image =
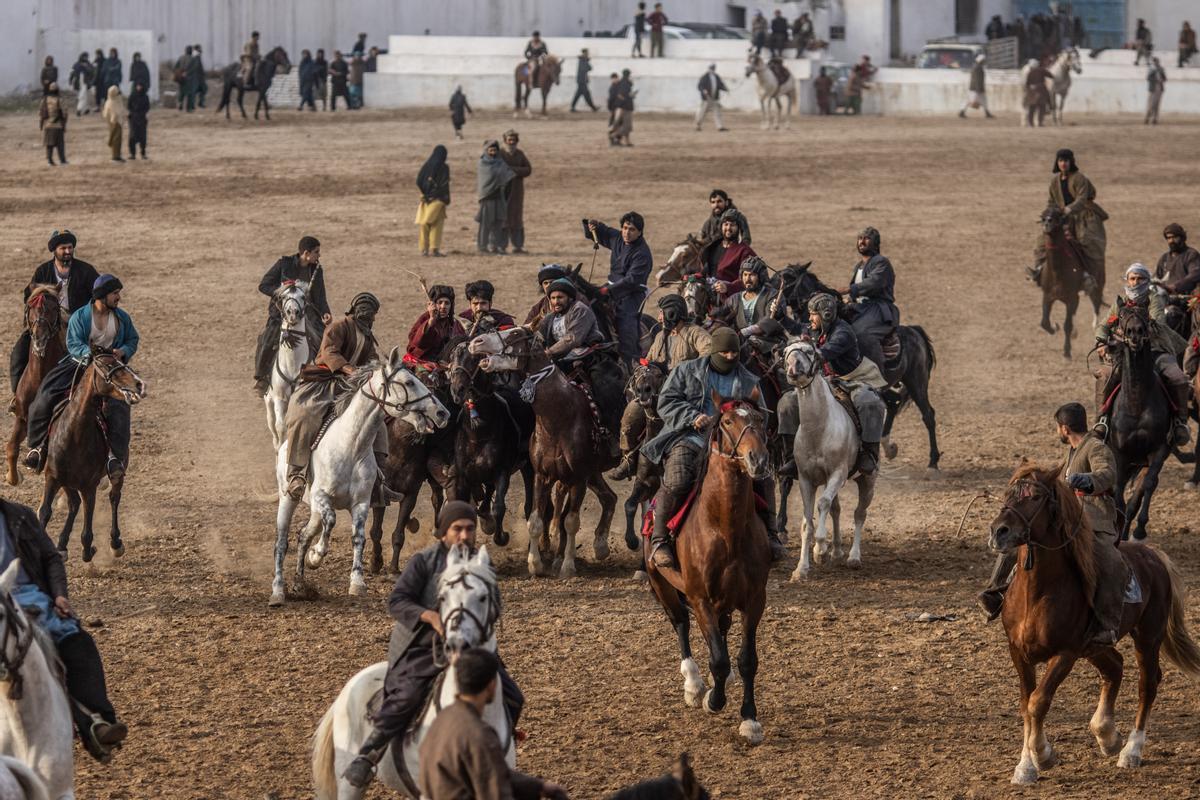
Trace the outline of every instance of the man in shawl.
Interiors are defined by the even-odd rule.
[[[126,116],[126,109],[124,100],[117,85],[113,84],[108,86],[106,99],[102,113],[102,117],[108,125],[108,142],[113,162],[124,162],[122,151],[123,126]]]
[[[501,251],[511,241],[513,254],[525,254],[524,244],[525,236],[523,222],[524,179],[530,175],[532,170],[530,162],[524,152],[518,148],[519,134],[514,130],[510,129],[503,134],[504,147],[500,151],[501,157],[511,169],[514,176],[508,188],[508,196],[505,221],[503,229]]]
[[[147,123],[147,116],[150,109],[150,101],[144,84],[135,83],[128,105],[129,133],[128,145],[131,160],[136,159],[137,151],[139,146],[142,159],[146,161]]]
[[[445,285],[433,285],[428,291],[428,301],[426,309],[418,318],[409,331],[406,355],[417,360],[427,362],[436,362],[448,342],[454,338],[465,336],[465,330],[462,324],[454,315],[455,293],[453,287]]]
[[[143,60],[140,52],[133,53],[129,76],[131,93],[136,85],[140,83],[143,87],[148,88],[151,84],[151,77],[148,64]]]
[[[422,256],[442,257],[440,250],[446,214],[446,208],[450,203],[450,171],[447,162],[448,151],[444,145],[437,145],[418,173],[417,184],[421,198],[415,221],[419,228],[419,245]]]
[[[1067,218],[1068,236],[1082,254],[1087,275],[1085,279],[1085,292],[1089,288],[1087,282],[1103,285],[1105,270],[1106,235],[1104,222],[1109,216],[1095,201],[1096,191],[1090,180],[1079,171],[1072,150],[1063,148],[1056,153],[1052,177],[1049,187],[1048,206],[1060,210]],[[1046,238],[1039,230],[1035,252],[1035,265],[1027,270],[1034,283],[1040,285],[1041,270],[1046,258],[1044,247]]]
[[[451,112],[451,118],[455,133],[455,138],[459,140],[463,139],[462,132],[462,128],[465,122],[465,113],[474,114],[465,95],[462,90],[461,85],[458,85],[449,102],[449,108]]]
[[[476,219],[479,224],[477,236],[477,248],[480,253],[504,254],[504,227],[507,216],[507,189],[515,174],[512,169],[499,154],[500,147],[496,139],[485,142],[484,150],[480,158],[477,179],[477,196],[479,207]]]
[[[107,92],[107,87],[115,86],[119,87],[123,80],[123,67],[116,48],[110,48],[108,57],[104,61],[105,86]]]
[[[86,51],[80,53],[79,59],[74,63],[69,79],[69,85],[77,94],[76,115],[77,117],[90,112],[91,108],[90,96],[95,77],[95,70]]]
[[[57,150],[60,162],[64,165],[68,163],[65,157],[65,130],[68,115],[62,104],[57,83],[52,82],[47,85],[39,110],[39,126],[43,134],[43,143],[49,165],[56,165],[52,154]]]
[[[742,265],[745,260],[757,254],[746,242],[741,240],[741,214],[735,208],[729,208],[720,216],[720,238],[706,246],[701,256],[705,277],[712,282],[714,290],[723,297],[738,292],[743,288],[740,278]]]
[[[355,296],[344,318],[325,329],[320,349],[314,362],[302,367],[297,388],[289,404],[286,419],[288,451],[288,495],[297,502],[302,498],[306,485],[313,444],[328,412],[335,400],[350,388],[343,378],[352,374],[360,367],[377,360],[376,341],[372,329],[380,304],[374,295],[364,292]],[[373,447],[377,464],[382,464],[388,455],[388,436],[381,419],[375,432]]]

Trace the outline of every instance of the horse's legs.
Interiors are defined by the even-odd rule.
[[[1037,684],[1035,665],[1023,659],[1010,644],[1010,655],[1018,674],[1020,693],[1020,702],[1019,709],[1023,723],[1021,757],[1011,780],[1012,784],[1030,784],[1037,782],[1038,772],[1032,753],[1028,746],[1032,724],[1029,708],[1030,698]]]
[[[881,396],[885,405],[885,417],[883,431],[881,439],[881,451],[883,456],[890,460],[894,459],[898,453],[898,446],[890,441],[890,436],[894,422],[902,405],[902,401],[898,401],[894,399],[889,399],[890,392],[884,391]]]
[[[315,546],[308,550],[307,556],[309,568],[317,569],[326,555],[330,545],[331,533],[336,521],[336,513],[333,507],[331,498],[323,493],[313,493],[314,508],[319,509],[322,523],[320,530],[320,535],[317,539]]]
[[[758,659],[756,647],[756,636],[757,628],[765,603],[765,590],[752,607],[742,611],[742,643],[738,658],[738,670],[743,682],[743,700],[740,712],[742,721],[739,728],[739,733],[749,744],[754,745],[761,743],[763,736],[762,726],[757,720],[757,711],[754,696],[755,681],[758,667]]]
[[[68,505],[68,511],[59,540],[59,549],[65,557],[70,534],[72,532],[74,523],[81,506],[82,501],[81,496],[76,490],[64,489],[64,493],[67,499]]]
[[[269,107],[269,102],[267,97],[267,93],[264,91],[260,93],[259,101],[262,105],[265,120],[270,122]]]
[[[110,547],[115,557],[122,557],[125,551],[121,536],[118,511],[122,495],[124,477],[121,477],[110,484],[109,496],[111,512]]]
[[[298,546],[296,576],[298,582],[303,583],[306,564],[312,544],[320,532],[323,525],[323,516],[317,503],[317,493],[315,489],[310,489],[310,517],[304,528],[298,534]]]
[[[553,513],[551,496],[552,482],[539,472],[535,472],[533,490],[533,512],[527,517],[528,546],[527,567],[530,575],[535,577],[541,574],[544,568],[540,550],[540,543],[545,534]]]
[[[814,559],[819,563],[829,549],[826,542],[828,516],[833,503],[845,482],[846,476],[844,472],[839,469],[827,477],[823,492],[817,502],[817,509],[819,516],[815,535],[814,554]]]
[[[1088,659],[1102,675],[1101,690],[1098,705],[1088,727],[1094,735],[1101,750],[1107,756],[1117,755],[1120,744],[1120,734],[1114,719],[1115,702],[1122,681],[1123,667],[1123,656],[1114,647],[1089,656]]]
[[[94,534],[93,527],[95,507],[96,490],[94,486],[81,492],[84,505],[84,524],[81,539],[83,550],[83,562],[90,562],[97,551],[93,546]]]
[[[237,103],[243,119],[247,119],[247,115],[243,105],[245,89],[241,87],[237,87]]]
[[[507,503],[506,499],[511,481],[511,472],[506,468],[502,468],[496,478],[494,486],[492,487],[491,508],[494,530],[492,535],[495,545],[504,546],[509,542],[510,534],[503,528],[507,511]]]
[[[44,530],[52,516],[53,508],[53,501],[59,488],[59,484],[49,473],[45,473],[42,499],[38,512],[39,522]],[[60,537],[58,550],[65,551],[65,541]]]
[[[760,107],[762,118],[761,129],[766,130],[769,128],[769,100],[762,95],[760,95]]]
[[[1064,322],[1062,328],[1064,335],[1064,349],[1063,354],[1065,359],[1071,359],[1071,340],[1074,334],[1073,318],[1079,304],[1078,295],[1073,295],[1065,304],[1066,308]]]
[[[27,419],[21,414],[21,410],[18,406],[18,412],[14,419],[13,429],[8,440],[6,448],[6,482],[11,486],[18,486],[21,481],[21,476],[17,468],[17,458],[19,449],[27,427]]]
[[[577,573],[575,564],[576,536],[580,528],[580,512],[590,480],[588,484],[573,484],[569,491],[564,493],[562,519],[560,534],[559,556],[563,559],[559,577],[566,578],[574,577]],[[607,530],[604,524],[605,516],[610,523],[616,499],[615,493],[604,484],[603,487],[608,493],[606,509],[602,514],[603,535],[598,529],[595,545],[595,554],[598,561],[608,557],[608,545],[605,537]]]
[[[1050,294],[1044,294],[1042,305],[1042,318],[1039,326],[1047,333],[1052,335],[1056,333],[1058,329],[1056,325],[1052,325],[1050,319],[1050,312],[1055,300]]]
[[[283,574],[284,570],[284,562],[288,548],[289,529],[297,502],[287,495],[281,492],[276,521],[276,540],[274,552],[274,575],[272,585],[272,593],[268,604],[273,607],[282,606],[285,599],[285,591]]]
[[[1139,705],[1134,724],[1127,741],[1118,758],[1118,767],[1133,768],[1140,767],[1148,719],[1162,675],[1159,663],[1159,651],[1162,633],[1158,632],[1157,636],[1153,638],[1146,636],[1135,636],[1135,652],[1139,668]]]
[[[524,489],[524,497],[523,514],[526,519],[528,519],[533,509],[533,504],[534,498],[533,489],[535,481],[533,468],[531,463],[526,459],[520,468]]]
[[[386,506],[376,506],[371,508],[372,518],[369,536],[372,545],[371,574],[376,575],[382,571],[383,564],[382,553],[382,530]]]
[[[784,477],[779,480],[779,494],[777,502],[776,530],[780,532],[781,536],[787,529],[788,518],[787,505],[794,481],[792,478]]]
[[[1046,770],[1057,764],[1057,755],[1044,734],[1044,722],[1057,688],[1070,672],[1076,660],[1074,655],[1060,654],[1051,658],[1041,681],[1030,697],[1029,717],[1030,721],[1026,747],[1037,770]]]
[[[600,519],[595,530],[593,546],[594,556],[598,562],[606,560],[610,554],[608,536],[615,511],[617,499],[616,494],[607,483],[602,474],[597,470],[589,479],[587,485],[598,498],[601,505]],[[584,498],[581,492],[579,504],[574,506],[577,514]]]
[[[924,366],[920,366],[919,373],[907,388],[909,397],[921,413],[923,423],[927,430],[930,456],[927,469],[932,470],[939,469],[940,452],[937,441],[936,413],[929,400],[928,385],[930,371]]]
[[[370,508],[369,489],[367,499],[353,505],[351,512],[352,529],[351,538],[353,557],[350,577],[349,594],[353,596],[361,596],[367,594],[367,589],[363,576],[363,555],[366,537],[365,532],[366,517]]]
[[[801,474],[797,480],[800,489],[804,511],[804,517],[801,534],[801,549],[799,561],[790,579],[794,581],[809,577],[811,566],[811,545],[814,529],[814,501],[815,487],[805,475]]]
[[[842,558],[843,552],[841,540],[840,519],[840,500],[838,496],[835,496],[830,507],[830,514],[832,533],[832,546],[831,551],[834,561]]]
[[[706,688],[698,666],[693,656],[690,644],[690,629],[688,611],[679,592],[673,587],[657,572],[650,572],[650,586],[667,615],[676,633],[681,657],[680,672],[684,679],[684,698],[687,706],[697,707]]]
[[[1138,510],[1137,517],[1137,525],[1133,532],[1133,539],[1142,540],[1146,538],[1146,526],[1148,522],[1152,498],[1157,488],[1161,471],[1166,459],[1169,455],[1169,449],[1163,448],[1161,452],[1155,456],[1146,469],[1139,488],[1140,502],[1133,506]]]
[[[639,479],[635,477],[635,481],[629,496],[623,506],[626,522],[625,541],[629,550],[634,551],[638,550],[638,532],[635,527],[635,519],[640,506],[646,496],[646,484]]]
[[[398,504],[398,516],[391,537],[391,556],[389,570],[391,574],[400,574],[399,557],[405,541],[405,532],[408,525],[418,497],[419,490],[414,490],[404,495]]]
[[[712,688],[705,694],[703,708],[710,713],[717,713],[725,707],[727,701],[726,686],[731,669],[731,664],[728,649],[727,635],[731,622],[730,614],[720,615],[704,600],[695,605],[696,615],[708,645],[710,658],[710,672],[712,679]]]

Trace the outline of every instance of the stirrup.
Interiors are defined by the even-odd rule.
[[[1098,418],[1092,429],[1102,440],[1107,438],[1109,430],[1107,414]]]
[[[302,499],[307,483],[303,475],[293,475],[288,478],[288,483],[286,492],[290,498],[297,502]]]
[[[678,564],[671,550],[670,545],[664,542],[654,546],[650,555],[650,561],[657,567],[661,569],[663,568],[678,569]]]
[[[377,771],[377,762],[372,759],[370,755],[359,754],[350,764],[342,774],[342,778],[356,788],[363,789],[369,786]]]
[[[110,481],[117,481],[124,477],[126,471],[125,466],[120,460],[110,453],[106,463],[106,472]]]

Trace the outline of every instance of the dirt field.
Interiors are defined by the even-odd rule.
[[[562,781],[577,798],[598,798],[625,784],[662,773],[679,751],[689,750],[713,795],[720,798],[1200,796],[1200,700],[1178,671],[1168,665],[1141,771],[1120,771],[1099,753],[1086,727],[1099,688],[1092,668],[1081,666],[1059,694],[1048,725],[1064,760],[1032,791],[1009,790],[1020,741],[1016,682],[999,625],[986,626],[973,601],[991,566],[983,531],[995,507],[983,508],[957,537],[961,509],[980,487],[999,488],[1021,456],[1050,459],[1059,451],[1049,416],[1060,403],[1092,396],[1083,360],[1092,314],[1083,313],[1075,360],[1064,364],[1060,343],[1037,330],[1039,294],[1022,278],[1057,147],[1072,146],[1109,214],[1109,287],[1129,261],[1157,259],[1163,224],[1176,220],[1200,234],[1194,194],[1200,177],[1196,125],[1172,121],[1151,130],[1135,119],[1079,119],[1063,130],[1022,131],[1015,120],[802,119],[791,132],[761,133],[752,118],[730,114],[734,132],[697,134],[683,117],[638,117],[632,150],[605,148],[600,114],[517,123],[535,171],[527,183],[528,258],[483,258],[474,253],[474,165],[480,143],[514,124],[503,115],[476,114],[457,145],[442,114],[278,115],[269,126],[156,110],[150,119],[151,162],[109,164],[98,119],[71,120],[66,169],[45,167],[33,115],[0,117],[0,253],[10,312],[0,322],[0,340],[11,342],[20,328],[19,294],[56,226],[79,233],[78,257],[119,276],[143,342],[135,362],[150,394],[134,413],[133,457],[123,508],[127,556],[115,563],[107,552],[107,508],[99,511],[98,562],[83,566],[75,539],[69,562],[73,604],[94,629],[106,659],[114,702],[132,728],[128,744],[107,770],[79,754],[79,795],[88,798],[299,798],[309,796],[308,736],[346,678],[386,653],[388,576],[374,577],[369,599],[348,598],[348,517],[340,516],[332,556],[313,578],[321,598],[268,611],[274,512],[271,450],[262,404],[250,393],[252,348],[266,311],[258,278],[305,233],[319,236],[335,313],[360,289],[381,296],[380,341],[399,345],[424,303],[405,267],[458,286],[484,276],[498,284],[497,306],[521,314],[532,303],[537,265],[558,260],[591,261],[577,219],[590,215],[613,222],[631,207],[643,212],[656,263],[706,216],[709,189],[724,186],[751,221],[756,249],[771,265],[810,259],[827,282],[844,283],[854,258],[854,233],[868,223],[878,227],[897,272],[903,320],[925,326],[938,350],[932,390],[944,455],[940,477],[927,479],[925,431],[911,409],[896,425],[900,457],[886,466],[868,522],[861,572],[822,564],[806,584],[787,583],[794,556],[773,572],[760,642],[759,709],[767,740],[751,750],[736,738],[737,686],[729,710],[716,718],[683,706],[674,635],[644,585],[629,580],[635,562],[613,530],[613,559],[598,567],[587,546],[578,580],[532,580],[524,574],[525,525],[514,514],[509,548],[492,548],[503,574],[502,652],[529,699],[520,767]],[[454,186],[443,261],[417,258],[413,180],[419,164],[437,142],[450,142]],[[1190,536],[1195,496],[1183,492],[1184,468],[1172,463],[1156,499],[1151,532],[1195,586],[1200,585],[1200,549]],[[1128,679],[1117,710],[1123,733],[1129,729],[1136,692],[1131,648],[1124,644]],[[409,538],[406,554],[428,542],[430,507],[421,501],[422,532]],[[35,505],[41,481],[28,481],[6,495]],[[911,619],[924,610],[957,620],[920,625]]]

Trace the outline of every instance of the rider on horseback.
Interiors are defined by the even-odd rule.
[[[244,44],[242,54],[240,58],[240,73],[244,87],[248,90],[253,87],[253,78],[257,64],[260,60],[259,31],[253,31],[249,40]]]
[[[320,242],[313,236],[305,236],[300,240],[296,254],[279,258],[263,277],[258,287],[260,292],[272,298],[285,281],[292,281],[303,290],[307,299],[306,314],[306,330],[310,344],[310,352],[314,351],[332,317],[327,301],[320,258]],[[255,361],[255,391],[260,395],[265,394],[270,385],[271,373],[278,350],[282,320],[280,308],[273,301],[269,306],[268,320],[258,340]]]
[[[728,401],[749,400],[759,384],[759,379],[739,362],[740,343],[737,333],[729,328],[721,328],[712,333],[711,354],[683,362],[671,371],[659,395],[658,412],[664,423],[663,430],[641,448],[642,454],[653,463],[662,464],[662,483],[655,499],[654,524],[650,542],[652,562],[659,568],[678,568],[672,551],[668,524],[694,487],[707,454],[707,434],[719,410],[713,406],[713,393]],[[767,501],[758,513],[766,528],[771,545],[773,559],[781,558],[784,552],[775,529],[774,491],[769,479],[755,483],[755,492]]]
[[[757,256],[755,252],[746,242],[741,240],[741,214],[735,209],[728,209],[720,216],[720,237],[706,246],[701,255],[705,276],[710,282],[717,293],[723,296],[739,291],[743,288],[740,279],[743,264],[751,258]]]
[[[462,322],[454,317],[454,307],[455,293],[453,287],[445,285],[434,285],[428,289],[428,301],[426,309],[417,319],[410,329],[406,355],[421,361],[431,362],[436,360],[443,351],[450,340],[464,336],[466,332]]]
[[[584,237],[610,250],[610,271],[605,285],[600,288],[600,294],[610,298],[615,321],[617,338],[622,359],[628,367],[640,356],[640,309],[647,292],[646,283],[653,267],[652,254],[643,234],[645,225],[642,215],[630,210],[621,217],[619,228],[614,229],[594,219],[583,220]]]
[[[1116,511],[1112,490],[1116,480],[1112,452],[1096,432],[1088,432],[1086,411],[1080,403],[1067,403],[1054,413],[1058,435],[1069,448],[1059,471],[1060,477],[1080,497],[1087,521],[1094,535],[1094,551],[1097,570],[1094,596],[1092,600],[1093,620],[1088,640],[1093,644],[1105,646],[1115,644],[1119,635],[1128,567],[1117,548]],[[1017,556],[1015,552],[998,555],[989,585],[978,597],[990,621],[1000,616],[1005,595],[1017,564]],[[1053,515],[1056,511],[1052,508],[1046,510]]]
[[[1155,282],[1161,284],[1171,295],[1191,295],[1200,284],[1200,253],[1194,248],[1187,246],[1187,233],[1179,224],[1173,223],[1166,226],[1163,233],[1168,245],[1168,251],[1161,256],[1155,268]],[[1195,377],[1200,359],[1200,350],[1196,340],[1200,331],[1191,331],[1191,340],[1186,350],[1183,365],[1186,374],[1190,379]]]
[[[548,47],[540,37],[540,31],[534,30],[531,38],[527,43],[523,55],[527,59],[530,85],[534,87],[538,86],[538,79],[541,66],[545,57],[548,53]]]
[[[861,354],[883,370],[885,365],[882,342],[895,333],[899,325],[900,313],[894,302],[895,272],[889,260],[880,253],[882,235],[873,227],[866,227],[858,234],[856,247],[861,259],[854,269],[849,287],[840,293],[849,296],[851,302],[848,309],[850,322],[857,337]]]
[[[1151,332],[1151,351],[1155,360],[1155,366],[1167,390],[1169,399],[1175,413],[1172,443],[1177,447],[1184,447],[1190,439],[1188,424],[1188,406],[1191,395],[1190,383],[1176,360],[1186,347],[1186,343],[1166,322],[1165,303],[1161,294],[1152,290],[1150,271],[1143,264],[1135,262],[1125,272],[1126,285],[1124,298],[1115,298],[1108,314],[1095,328],[1098,354],[1104,359],[1122,307],[1139,306],[1147,310]],[[1097,374],[1097,408],[1101,409],[1101,420],[1096,424],[1098,428],[1107,428],[1105,406],[1109,398],[1119,385],[1120,377],[1109,363],[1101,364]]]
[[[656,334],[644,361],[662,364],[669,370],[688,360],[708,355],[711,350],[711,337],[705,329],[689,321],[686,303],[680,295],[668,294],[659,299],[661,329]],[[638,448],[649,421],[645,409],[634,397],[627,402],[620,424],[620,444],[623,460],[610,476],[615,480],[628,479],[637,473]]]
[[[557,264],[543,264],[538,273],[538,280],[542,293],[541,298],[532,306],[525,319],[524,326],[535,328],[539,326],[546,315],[550,314],[549,295],[549,287],[554,281],[568,276],[568,270]]]
[[[811,298],[808,303],[810,326],[808,331],[823,361],[826,374],[840,381],[849,393],[861,424],[861,448],[855,469],[865,475],[878,469],[880,446],[887,408],[877,391],[887,385],[875,363],[861,355],[856,335],[850,324],[838,317],[838,301],[833,295],[822,293]],[[798,400],[795,391],[789,391],[780,399],[778,407],[779,433],[788,436],[795,436],[799,417]],[[794,458],[790,458],[778,471],[782,477],[796,477],[797,467]]]
[[[710,241],[717,238],[721,235],[721,225],[727,212],[732,210],[737,218],[740,232],[740,241],[747,245],[751,245],[751,237],[749,225],[744,214],[736,207],[726,191],[718,188],[711,191],[709,199],[711,210],[710,216],[703,223],[698,237],[704,241]]]
[[[438,610],[437,588],[451,547],[462,544],[475,552],[477,515],[473,506],[463,501],[448,501],[438,514],[436,534],[438,541],[411,557],[388,599],[388,611],[395,621],[388,650],[388,671],[384,683],[382,704],[371,720],[374,728],[343,776],[352,785],[363,789],[370,783],[377,763],[393,739],[404,735],[420,713],[429,690],[444,667],[435,656],[436,639],[444,634]],[[499,675],[505,705],[515,731],[524,703],[523,695],[501,663]]]
[[[45,377],[29,410],[27,439],[31,448],[23,462],[37,473],[43,469],[45,460],[43,451],[56,405],[68,397],[72,388],[82,379],[95,347],[109,351],[126,364],[138,350],[139,336],[128,313],[119,308],[122,284],[114,275],[104,274],[97,278],[92,287],[92,302],[79,308],[69,319],[67,334],[67,354]],[[102,407],[109,450],[106,470],[112,481],[124,475],[128,463],[130,436],[130,408],[125,401],[107,397]]]
[[[1078,170],[1072,150],[1063,148],[1057,152],[1049,189],[1048,206],[1059,209],[1067,218],[1069,238],[1077,245],[1088,274],[1085,279],[1084,292],[1090,292],[1095,285],[1104,285],[1106,234],[1104,224],[1109,215],[1095,202],[1096,190],[1090,181]],[[1039,285],[1042,268],[1045,261],[1045,236],[1039,233],[1035,253],[1035,265],[1026,271],[1035,284]]]
[[[500,329],[517,326],[514,318],[505,312],[494,309],[492,305],[495,290],[493,284],[486,280],[479,280],[466,284],[465,293],[469,303],[469,308],[460,313],[460,318],[466,322],[466,326],[470,329]]]

